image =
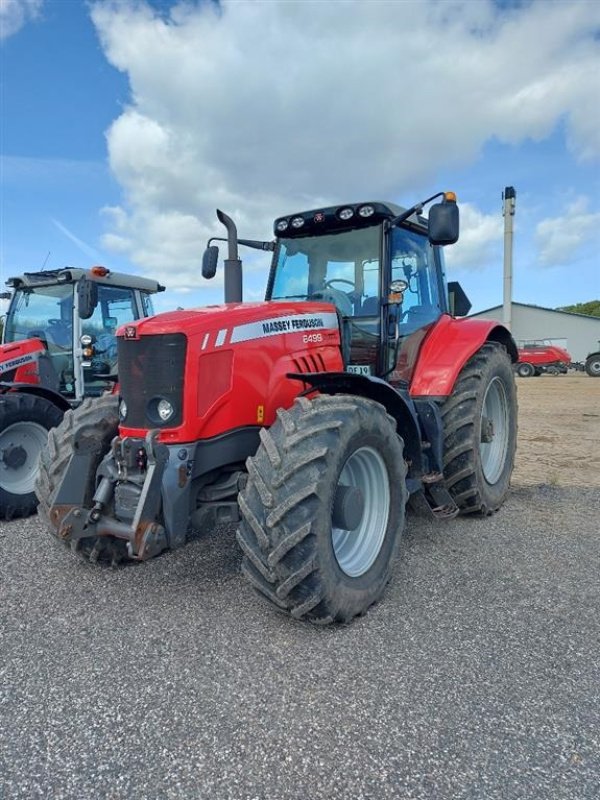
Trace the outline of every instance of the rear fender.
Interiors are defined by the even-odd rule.
[[[451,394],[458,376],[467,361],[488,341],[497,342],[505,347],[514,363],[518,362],[518,353],[516,343],[507,328],[493,320],[475,319],[456,319],[444,314],[430,331],[421,348],[410,386],[410,397],[444,398]]]
[[[421,447],[421,438],[417,413],[414,406],[407,393],[396,389],[383,379],[344,372],[328,372],[330,373],[288,374],[288,378],[301,380],[323,394],[345,394],[361,396],[377,402],[384,406],[389,414],[396,420],[398,432],[404,440],[405,454],[411,476],[423,474],[423,461]]]

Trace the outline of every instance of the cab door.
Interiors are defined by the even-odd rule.
[[[430,244],[426,235],[415,230],[397,226],[389,232],[389,267],[386,271],[390,282],[403,281],[405,285],[404,291],[395,294],[396,302],[386,303],[386,338],[387,379],[392,383],[410,382],[422,343],[433,326],[446,309],[442,287],[442,273],[439,249]]]

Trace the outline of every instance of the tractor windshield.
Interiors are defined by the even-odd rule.
[[[14,296],[6,319],[5,342],[13,342],[31,338],[40,339],[45,345],[50,356],[53,367],[59,377],[61,393],[69,394],[74,391],[73,328],[74,289],[71,282],[51,285],[19,288]]]
[[[68,283],[43,286],[21,288],[16,292],[7,315],[6,324],[5,342],[13,342],[31,338],[39,338],[47,344],[50,353],[61,353],[72,350],[73,344],[72,322],[73,306],[73,285]]]
[[[379,316],[380,298],[380,270],[381,226],[370,227],[327,235],[287,238],[279,239],[273,282],[269,299],[274,300],[294,299],[303,300],[325,300],[334,304],[345,317]]]

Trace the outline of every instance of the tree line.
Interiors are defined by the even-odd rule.
[[[559,307],[555,310],[582,314],[595,317],[600,317],[600,300],[592,300],[592,301]]]

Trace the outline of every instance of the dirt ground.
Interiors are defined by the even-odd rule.
[[[519,428],[516,464],[512,482],[513,486],[539,484],[561,486],[600,487],[600,379],[591,378],[585,374],[572,374],[566,375],[517,378],[519,413]]]

